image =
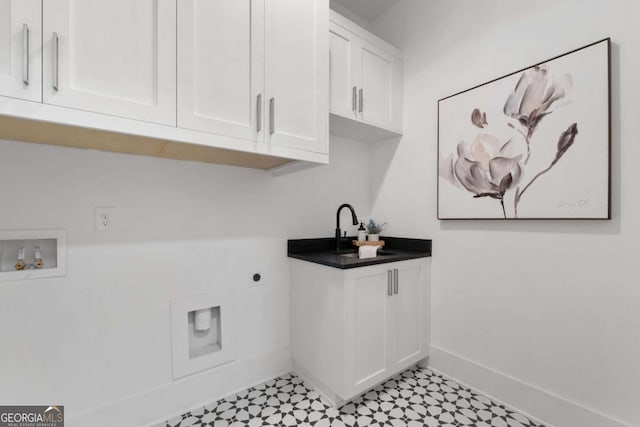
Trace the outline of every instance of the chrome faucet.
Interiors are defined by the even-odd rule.
[[[336,244],[336,250],[339,251],[341,244],[341,238],[340,219],[340,213],[343,208],[348,208],[351,212],[352,217],[353,225],[358,225],[359,222],[356,215],[354,208],[350,204],[344,203],[338,208],[336,216],[336,228],[335,232]]]

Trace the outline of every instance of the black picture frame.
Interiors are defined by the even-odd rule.
[[[611,220],[611,39],[608,37],[551,58],[445,97],[438,100],[438,137],[437,146],[438,154],[437,177],[437,219],[443,220]],[[541,100],[554,98],[551,87],[551,74],[556,63],[581,54],[585,56],[590,49],[600,49],[605,48],[604,57],[596,60],[603,61],[602,66],[606,68],[606,80],[596,82],[600,96],[597,105],[598,111],[606,111],[602,126],[598,122],[598,139],[606,138],[606,141],[589,141],[603,156],[606,149],[606,160],[599,157],[593,160],[601,170],[598,180],[606,180],[606,184],[599,181],[594,187],[606,189],[605,194],[596,193],[597,201],[597,209],[590,206],[591,198],[577,198],[567,203],[559,201],[547,216],[545,209],[540,209],[541,213],[528,214],[520,209],[525,194],[531,194],[535,184],[546,178],[535,174],[544,170],[540,165],[536,171],[531,165],[529,172],[524,169],[531,164],[525,164],[523,159],[530,160],[533,155],[530,150],[533,146],[529,132],[535,133],[538,126],[546,126],[554,116],[554,101],[544,111],[545,102],[542,108],[540,118],[535,117],[535,113],[518,115],[518,113],[526,113],[524,106],[533,104],[525,101],[527,90],[540,88],[541,76],[546,76],[545,94],[552,93],[551,98],[540,97]],[[517,163],[515,159],[519,156],[501,156],[502,151],[493,154],[487,168],[486,158],[476,159],[468,150],[488,145],[477,139],[472,143],[465,140],[463,146],[456,140],[457,152],[451,155],[451,161],[443,156],[443,133],[447,135],[448,150],[445,154],[451,153],[453,136],[458,130],[444,133],[443,126],[456,129],[450,117],[443,121],[443,114],[448,114],[452,111],[463,111],[464,101],[458,101],[455,108],[450,106],[453,99],[478,90],[483,90],[493,84],[505,85],[507,81],[517,82],[504,103],[503,112],[509,126],[513,128],[515,134],[520,133],[525,141],[528,153],[523,152]],[[580,116],[577,121],[558,137],[556,144],[555,162],[547,173],[553,171],[558,185],[572,182],[570,176],[563,178],[559,171],[565,155],[571,154],[573,147],[590,136],[581,134]],[[453,214],[459,208],[449,200],[463,200],[462,196],[442,197],[444,191],[451,191],[450,184],[455,185],[472,200],[497,201],[502,205],[502,215],[498,208],[495,216],[487,216],[485,212],[479,215],[472,212]],[[485,125],[489,126],[481,108],[467,108],[472,114],[459,118],[469,122],[462,126],[480,127],[479,131],[483,131]],[[508,191],[513,193],[514,214],[508,215],[505,204]],[[517,102],[508,102],[518,99],[518,92],[523,93],[520,83],[524,84],[529,83],[518,105],[519,111],[515,108],[506,108],[516,106]],[[461,211],[473,205],[465,200],[460,205]],[[576,113],[587,109],[583,104],[582,109],[574,108]],[[551,154],[549,137],[545,142]],[[603,53],[590,51],[590,55],[600,55]],[[514,185],[514,177],[523,180]],[[490,140],[492,147],[497,146],[494,140]],[[593,89],[581,87],[582,92]],[[577,72],[589,73],[588,69]],[[481,207],[485,208],[488,203],[484,202]],[[443,108],[446,104],[447,111],[443,113]],[[582,84],[589,79],[581,79]],[[555,216],[552,212],[562,212]],[[458,116],[453,115],[454,119],[458,121]],[[606,106],[599,105],[606,101]],[[588,121],[587,126],[594,125]],[[529,102],[535,97],[529,97]],[[584,151],[584,146],[579,148]],[[445,210],[443,204],[447,205]]]

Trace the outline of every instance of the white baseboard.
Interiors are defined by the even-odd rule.
[[[194,375],[172,382],[166,385],[115,401],[79,414],[68,416],[66,420],[69,427],[112,427],[116,425],[120,427],[129,427],[154,426],[190,410],[198,408],[257,384],[264,382],[291,371],[291,349],[286,348],[250,359],[237,361]]]
[[[367,390],[353,396],[348,399],[344,399],[334,392],[306,369],[294,360],[292,363],[292,372],[304,381],[306,385],[316,390],[328,405],[339,408],[355,400],[360,396],[366,394],[370,390],[387,381],[389,378],[384,379],[372,386]],[[428,368],[429,357],[428,356],[418,361],[415,365],[425,368]],[[403,370],[411,369],[412,365]],[[401,374],[397,373],[391,377]]]
[[[297,362],[293,361],[292,366],[292,372],[305,382],[306,385],[311,387],[317,391],[325,402],[331,406],[336,407],[343,405],[346,401],[326,386]]]
[[[429,368],[489,397],[493,400],[506,406],[548,427],[631,427],[629,424],[587,407],[485,366],[436,346],[431,345]]]

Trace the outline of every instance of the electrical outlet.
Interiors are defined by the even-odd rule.
[[[111,232],[115,230],[116,224],[116,209],[113,207],[96,207],[95,210],[96,232]]]

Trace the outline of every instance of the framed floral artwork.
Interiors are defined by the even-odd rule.
[[[442,99],[438,100],[438,219],[610,219],[610,39],[605,39]]]

